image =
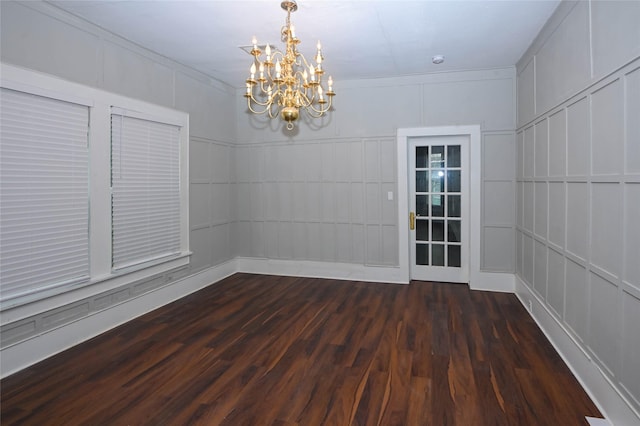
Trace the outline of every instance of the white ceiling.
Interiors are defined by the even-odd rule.
[[[416,1],[400,0],[298,0],[298,11],[292,14],[291,20],[301,41],[298,49],[309,58],[314,57],[316,41],[322,40],[325,70],[334,77],[338,88],[340,80],[400,76],[458,70],[499,68],[515,65],[560,2],[556,0],[503,0],[497,1],[475,0]],[[51,3],[144,47],[236,87],[243,87],[252,58],[238,47],[249,45],[254,34],[259,44],[270,43],[280,46],[280,29],[287,15],[280,7],[280,0],[215,0],[211,1],[113,0],[86,0],[82,1],[52,0]],[[440,53],[446,57],[444,64],[433,65],[431,57]]]

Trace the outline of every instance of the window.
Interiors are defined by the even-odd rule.
[[[2,78],[0,104],[0,309],[4,309],[95,284],[95,291],[103,291],[187,264],[189,252],[188,229],[188,114],[6,65],[0,63]]]
[[[89,280],[88,229],[89,215],[88,196],[88,138],[89,110],[87,106],[3,88],[0,93],[0,247],[0,279],[3,299],[33,293],[44,288],[54,288],[64,284],[81,282]]]
[[[114,270],[178,254],[180,250],[180,185],[179,162],[179,126],[124,115],[127,113],[115,110],[119,113],[111,115],[111,174],[112,196],[112,262]]]

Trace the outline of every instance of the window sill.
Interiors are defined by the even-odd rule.
[[[184,252],[173,257],[160,259],[143,264],[117,270],[107,275],[64,284],[35,293],[19,295],[0,301],[1,324],[11,322],[61,305],[69,303],[126,285],[130,283],[162,274],[189,264],[191,252]]]

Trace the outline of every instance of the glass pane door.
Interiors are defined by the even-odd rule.
[[[420,271],[419,276],[429,273],[437,279],[455,280],[456,273],[435,273],[438,268],[461,268],[466,260],[466,246],[468,242],[464,231],[462,209],[463,186],[463,149],[465,145],[460,137],[436,137],[417,140],[411,144],[411,170],[410,195],[412,211],[415,213],[411,239],[413,270]]]

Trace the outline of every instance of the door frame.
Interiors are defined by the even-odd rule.
[[[469,283],[471,287],[480,273],[481,203],[481,133],[479,125],[466,125],[464,126],[446,126],[411,128],[400,128],[397,132],[397,164],[398,200],[398,237],[399,263],[401,275],[409,282],[411,278],[410,273],[411,269],[409,217],[409,163],[408,139],[416,137],[445,136],[469,136],[469,164],[468,177],[469,199],[467,215],[469,219],[469,254],[468,259]]]

